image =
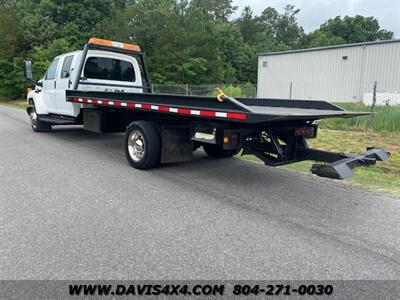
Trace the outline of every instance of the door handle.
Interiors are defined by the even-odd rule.
[[[56,89],[56,81],[54,81],[54,89]]]

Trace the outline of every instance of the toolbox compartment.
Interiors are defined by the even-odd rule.
[[[124,132],[123,125],[123,119],[120,112],[114,111],[108,111],[93,109],[83,109],[83,119],[84,129],[91,132],[100,133]]]

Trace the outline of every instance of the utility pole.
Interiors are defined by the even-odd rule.
[[[373,93],[373,97],[372,101],[371,112],[373,112],[376,104],[376,97],[377,85],[377,81],[374,82]]]
[[[374,83],[373,89],[373,93],[371,109],[371,114],[366,130],[369,127],[373,130],[374,123],[375,119],[375,115],[374,111],[376,103],[377,82],[376,80]]]

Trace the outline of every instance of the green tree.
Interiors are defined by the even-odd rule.
[[[190,58],[185,62],[181,64],[177,67],[177,72],[181,82],[192,84],[198,83],[200,79],[206,80],[207,63],[205,59],[201,58]]]
[[[301,43],[303,49],[304,48],[309,48],[327,46],[341,44],[345,44],[345,42],[341,37],[329,35],[324,32],[323,33],[320,29],[305,35],[304,36]]]
[[[6,96],[12,98],[17,98],[22,96],[25,91],[25,87],[29,86],[23,76],[22,68],[23,62],[23,58],[18,56],[8,59],[0,59],[0,95]]]
[[[233,0],[192,0],[191,3],[192,6],[201,9],[201,11],[207,14],[213,18],[213,19],[223,21],[228,21],[229,17],[237,10],[237,6],[233,6],[232,4]]]
[[[79,47],[92,35],[95,27],[98,22],[113,17],[118,9],[122,8],[125,4],[125,0],[109,0],[97,1],[87,0],[75,1],[53,0],[21,0],[17,1],[6,1],[3,5],[12,9],[20,25],[20,29],[23,33],[23,40],[21,42],[26,50],[32,49],[37,46],[44,46],[56,39],[64,38],[72,45]]]
[[[239,29],[242,35],[245,42],[251,45],[255,45],[259,43],[262,38],[263,30],[264,30],[264,26],[262,22],[259,17],[254,17],[253,12],[249,6],[246,6],[242,12],[241,16],[235,22]]]
[[[297,9],[292,5],[287,5],[284,10],[284,14],[280,14],[273,7],[269,7],[264,10],[261,15],[261,19],[265,26],[265,31],[274,38],[277,45],[277,49],[293,49],[297,48],[301,44],[301,40],[304,34],[304,31],[302,27],[298,25],[297,20],[297,16],[301,9]]]
[[[17,50],[18,46],[18,39],[20,35],[18,27],[18,23],[16,22],[16,18],[12,11],[8,9],[4,8],[0,8],[0,58],[12,58],[15,54]]]
[[[256,82],[257,72],[257,53],[273,51],[277,50],[276,41],[271,31],[266,29],[265,21],[262,17],[254,16],[250,7],[246,6],[242,12],[241,16],[234,22],[241,34],[245,45],[243,46],[249,49],[246,54],[248,58],[248,62],[244,63],[241,68],[246,70],[244,72],[239,70],[238,80],[241,82],[251,81],[252,82]]]
[[[393,32],[387,31],[381,29],[377,20],[373,17],[365,17],[358,15],[352,17],[348,16],[342,17],[338,16],[334,18],[327,21],[320,26],[319,30],[325,34],[330,37],[339,37],[346,43],[353,43],[370,41],[390,39],[393,38]]]
[[[249,80],[254,80],[256,75],[254,71],[256,62],[256,56],[250,45],[244,42],[244,39],[238,27],[231,23],[225,22],[218,22],[214,27],[213,36],[215,36],[214,42],[218,47],[219,52],[224,62],[225,76],[224,81],[229,83],[240,82],[245,82]]]

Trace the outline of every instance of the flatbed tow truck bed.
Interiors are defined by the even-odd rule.
[[[116,112],[121,110],[139,114],[142,118],[162,121],[173,120],[185,123],[191,128],[191,139],[196,142],[211,143],[219,143],[216,133],[211,140],[196,137],[196,128],[200,126],[206,135],[212,133],[204,127],[222,128],[223,136],[230,138],[235,135],[240,137],[238,143],[243,150],[241,154],[253,154],[270,166],[278,166],[304,160],[313,160],[327,162],[322,164],[313,164],[311,172],[319,176],[340,179],[345,179],[353,175],[351,169],[357,166],[367,166],[389,158],[390,154],[381,149],[370,147],[361,155],[328,152],[309,148],[304,138],[316,138],[317,128],[312,122],[321,119],[339,117],[344,118],[371,114],[367,112],[355,112],[347,111],[327,102],[321,101],[316,101],[269,99],[234,98],[225,96],[222,102],[211,96],[195,96],[163,94],[67,91],[67,101],[81,103],[89,109],[96,107]],[[265,134],[265,140],[255,137],[255,132],[260,135]],[[225,149],[230,150],[232,145],[223,145]],[[176,158],[172,161],[187,160]]]
[[[106,107],[119,107],[123,109],[140,110],[150,110],[156,112],[177,115],[189,115],[196,118],[212,118],[220,120],[227,119],[236,122],[248,123],[252,124],[268,122],[298,121],[302,120],[311,121],[327,118],[342,117],[351,117],[371,114],[367,112],[356,112],[346,111],[332,104],[322,101],[287,100],[283,99],[264,99],[238,98],[226,97],[223,102],[218,101],[216,97],[206,96],[195,96],[147,93],[126,93],[104,92],[89,92],[73,91],[67,90],[67,101]]]

